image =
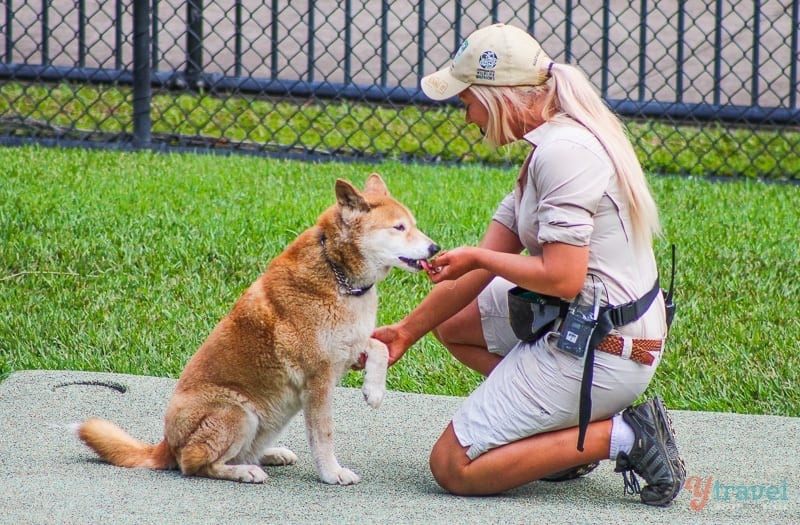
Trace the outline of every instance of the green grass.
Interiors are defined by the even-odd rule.
[[[249,96],[154,92],[151,112],[153,140],[179,145],[201,138],[217,149],[229,149],[233,146],[250,150],[267,151],[285,150],[402,159],[460,161],[479,160],[488,165],[505,166],[521,163],[527,148],[517,147],[507,150],[493,150],[482,143],[476,126],[464,127],[462,108],[360,104],[336,101],[260,98]],[[785,126],[774,129],[731,129],[712,123],[690,125],[648,121],[627,121],[628,130],[644,169],[651,173],[707,176],[800,180],[800,130]],[[53,85],[10,82],[0,86],[0,135],[50,137],[60,133],[74,140],[121,140],[132,133],[132,94],[129,88],[62,84]]]
[[[252,157],[109,152],[22,147],[0,149],[0,380],[20,369],[90,370],[174,377],[221,317],[274,256],[333,201],[333,183],[338,176],[361,184],[372,170],[382,173],[393,193],[413,209],[421,227],[445,248],[477,242],[497,203],[514,182],[517,170],[472,166],[452,167],[387,162],[378,164],[308,163]],[[678,245],[677,286],[678,313],[664,359],[647,394],[661,393],[672,408],[800,416],[800,324],[798,320],[800,251],[797,240],[800,187],[747,181],[713,183],[701,178],[653,177],[650,181],[661,209],[666,235],[655,244],[662,272],[669,271],[669,243]],[[389,373],[389,387],[394,390],[453,395],[467,395],[481,379],[455,362],[438,342],[426,335]],[[431,287],[424,275],[395,271],[380,286],[380,323],[397,321],[415,306]],[[361,373],[351,371],[345,379],[347,385],[360,385]]]

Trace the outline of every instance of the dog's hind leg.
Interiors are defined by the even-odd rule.
[[[229,464],[250,447],[256,434],[258,423],[256,416],[239,406],[226,406],[215,411],[205,417],[179,452],[179,465],[184,475],[196,475],[248,483],[263,483],[269,477],[258,465],[248,464]]]
[[[263,414],[259,433],[252,445],[253,457],[263,466],[283,466],[295,464],[299,459],[292,450],[275,444],[284,433],[286,425],[291,418],[300,408],[299,404],[295,406],[283,406],[284,411],[273,405],[274,412],[269,415]]]
[[[247,483],[263,483],[269,478],[261,467],[257,465],[228,465],[220,461],[207,465],[204,470],[206,476],[211,478],[222,479]]]
[[[385,394],[385,387],[389,356],[388,349],[385,344],[373,338],[368,339],[367,358],[365,365],[365,372],[364,381],[362,387],[362,393],[366,402],[373,408],[378,408],[382,402]]]
[[[332,395],[335,385],[330,373],[321,373],[308,382],[304,403],[304,414],[308,439],[315,467],[322,481],[331,484],[349,485],[357,483],[360,479],[358,475],[346,468],[340,466],[334,454],[333,435],[332,402]]]
[[[260,464],[268,466],[280,466],[291,465],[297,462],[298,458],[294,452],[287,448],[281,447],[271,447],[264,450],[261,455]]]

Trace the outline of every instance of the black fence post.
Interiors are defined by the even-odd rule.
[[[149,145],[151,141],[151,120],[150,116],[151,102],[151,71],[149,59],[150,53],[150,9],[148,0],[134,0],[133,7],[133,15],[134,19],[133,30],[133,122],[134,146],[139,147]]]
[[[5,24],[2,29],[5,37],[5,55],[4,60],[6,64],[11,64],[13,60],[14,42],[12,33],[14,16],[14,11],[12,7],[12,0],[7,0],[5,3]]]
[[[186,82],[191,89],[196,89],[204,87],[201,77],[203,69],[203,0],[187,0],[187,32],[186,49],[187,57],[185,73]]]
[[[41,63],[46,66],[50,65],[50,21],[49,17],[50,13],[49,3],[47,0],[43,0],[41,10],[41,41],[40,45],[41,59]]]
[[[797,94],[800,89],[800,84],[798,81],[798,62],[800,62],[800,0],[794,0],[792,4],[792,28],[790,49],[791,49],[790,71],[789,76],[790,82],[789,109],[794,110],[798,109],[797,101],[798,97]]]
[[[114,65],[115,69],[120,70],[123,68],[123,57],[124,53],[123,49],[124,37],[123,33],[124,19],[123,19],[125,10],[121,0],[116,0],[115,5],[115,16],[114,39]]]

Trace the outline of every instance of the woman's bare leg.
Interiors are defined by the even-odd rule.
[[[487,345],[483,335],[477,300],[473,300],[469,305],[452,317],[435,328],[433,332],[436,337],[450,352],[458,360],[470,368],[486,376],[490,373],[503,357],[487,351]]]
[[[591,423],[588,428],[583,453],[576,449],[578,427],[539,434],[490,450],[471,461],[466,454],[467,447],[460,446],[451,422],[434,446],[430,456],[430,467],[436,481],[447,491],[459,495],[487,495],[500,493],[562,470],[609,458],[611,419]]]
[[[459,445],[451,423],[442,435],[431,453],[430,464],[434,476],[442,487],[451,492],[463,495],[495,494],[558,472],[608,458],[610,442],[611,420],[590,424],[582,453],[576,450],[578,427],[534,436],[491,450],[471,462],[466,454],[466,448]],[[469,305],[433,330],[434,334],[457,360],[487,377],[503,357],[488,351],[483,333],[477,300],[473,300]]]

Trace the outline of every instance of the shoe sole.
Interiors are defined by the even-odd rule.
[[[672,420],[661,398],[656,396],[653,401],[655,406],[657,416],[659,416],[661,423],[659,432],[666,431],[663,435],[664,441],[667,446],[667,457],[669,457],[671,466],[676,464],[676,468],[673,473],[678,475],[680,482],[676,487],[670,500],[671,502],[675,498],[683,487],[686,475],[685,463],[680,455],[674,439],[675,433]],[[674,459],[670,454],[670,444],[674,451]]]
[[[661,451],[668,459],[668,464],[672,477],[676,480],[672,492],[665,497],[654,500],[646,500],[645,497],[647,487],[644,488],[640,497],[643,503],[653,506],[667,506],[675,499],[682,488],[685,480],[685,465],[683,460],[677,452],[677,447],[673,438],[674,431],[670,417],[660,397],[655,397],[652,401],[651,409],[654,422],[656,422],[655,428],[659,438],[658,441]],[[671,457],[668,445],[670,443],[675,450],[675,458]]]
[[[575,467],[570,469],[566,469],[543,478],[541,478],[541,481],[554,482],[562,482],[580,478],[585,476],[594,470],[599,466],[600,462],[597,461]]]

